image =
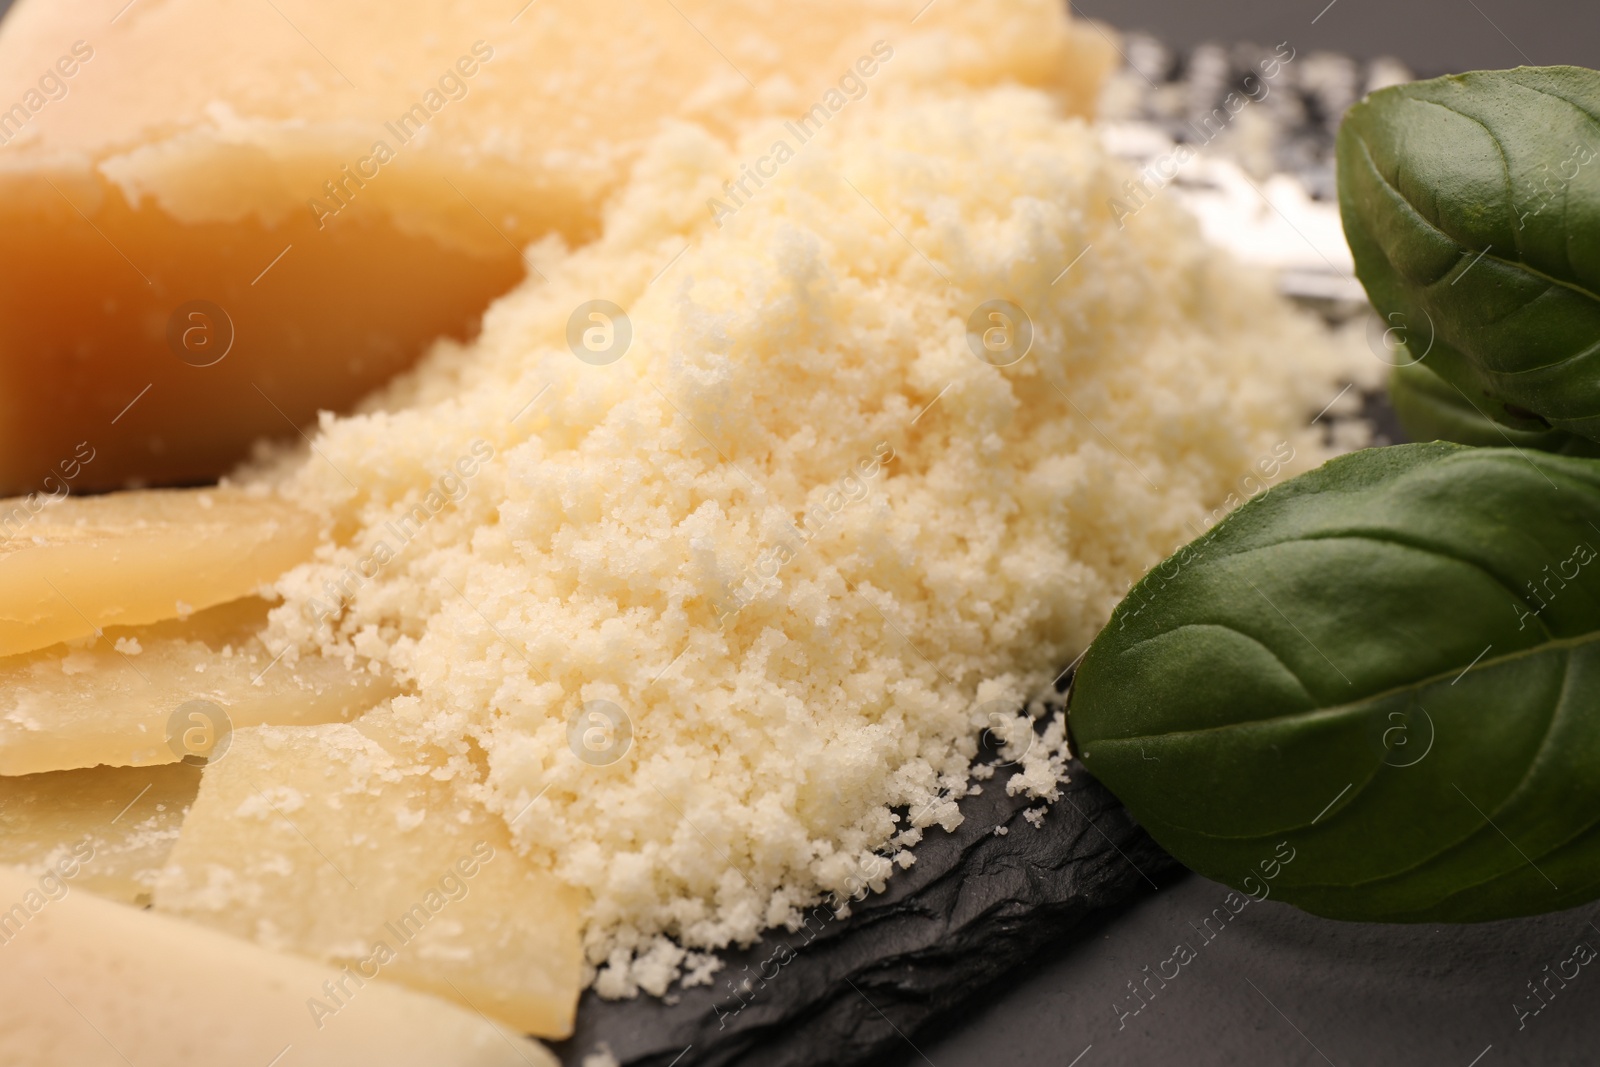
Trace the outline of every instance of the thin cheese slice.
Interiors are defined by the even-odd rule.
[[[387,677],[318,656],[279,656],[260,641],[269,604],[251,596],[189,617],[138,627],[106,629],[100,637],[0,659],[0,775],[17,775],[94,766],[133,767],[200,761],[226,749],[232,729],[263,724],[316,724],[348,721],[395,692]]]
[[[220,1064],[295,1067],[349,1067],[354,1064],[385,1064],[406,1067],[556,1067],[556,1060],[536,1043],[494,1025],[472,1011],[392,985],[374,983],[358,989],[333,1016],[317,1020],[305,1005],[338,977],[328,968],[154,913],[103,900],[12,869],[0,869],[0,1061],[10,1067],[123,1067],[133,1064],[172,1067],[215,1067]]]
[[[52,871],[72,887],[129,903],[147,904],[156,878],[177,838],[184,815],[199,789],[200,769],[176,764],[150,768],[99,768],[0,778],[0,864],[15,865],[36,878]]]
[[[69,457],[86,436],[100,454],[80,475],[84,486],[201,478],[227,469],[262,435],[291,436],[322,408],[343,409],[412,360],[437,336],[467,337],[485,307],[527,272],[521,249],[553,231],[572,241],[595,235],[603,206],[666,118],[686,118],[722,135],[757,115],[799,119],[821,102],[824,121],[851,98],[900,86],[1020,81],[1054,89],[1067,109],[1087,113],[1110,52],[1096,34],[1070,31],[1059,0],[814,0],[801,4],[772,0],[472,0],[396,5],[383,0],[162,0],[22,0],[0,26],[0,262],[22,264],[0,289],[0,492],[20,492]],[[865,81],[854,66],[881,40],[895,58]]]
[[[96,634],[104,626],[130,626],[170,619],[255,593],[264,584],[310,557],[318,530],[313,517],[276,498],[221,488],[202,490],[160,490],[82,498],[71,497],[41,504],[37,498],[0,501],[0,657]]]
[[[207,767],[200,792],[156,890],[156,907],[232,933],[341,965],[346,985],[381,977],[461,1001],[526,1032],[555,1038],[570,1035],[581,978],[578,897],[549,876],[535,871],[513,851],[505,823],[460,796],[456,784],[431,767],[398,758],[350,724],[302,728],[264,727],[237,732],[227,757]],[[319,1015],[337,1009],[338,991],[321,1001]]]

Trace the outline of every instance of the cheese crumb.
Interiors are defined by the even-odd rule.
[[[883,884],[886,854],[932,825],[956,828],[992,709],[1016,713],[1084,649],[1132,581],[1253,492],[1328,456],[1309,418],[1358,373],[1353,351],[1276,298],[1269,282],[1206,248],[1193,221],[1161,196],[1119,223],[1126,172],[1044,93],[1021,88],[898,91],[888,79],[795,150],[733,214],[710,218],[728,177],[791,134],[782,124],[752,126],[735,142],[686,122],[663,132],[608,210],[602,236],[574,251],[552,237],[530,250],[541,274],[493,306],[474,345],[447,343],[354,416],[323,416],[315,449],[245,471],[329,519],[317,560],[284,576],[266,645],[379,663],[408,690],[366,721],[439,757],[441,773],[506,820],[519,852],[585,893],[587,971],[603,997],[658,993],[701,951],[747,943],[830,893],[845,899]],[[1007,791],[1051,801],[1065,775],[1067,741],[1059,716],[1020,755]]]

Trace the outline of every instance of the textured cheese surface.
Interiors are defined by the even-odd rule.
[[[179,833],[181,823],[199,788],[200,770],[177,764],[151,768],[95,768],[0,778],[0,863],[18,867],[35,877],[54,871],[75,888],[129,903],[148,903],[153,886]]]
[[[556,1060],[534,1042],[491,1024],[472,1011],[391,985],[369,984],[319,1027],[304,1003],[338,976],[330,969],[296,957],[277,954],[213,931],[68,889],[65,894],[25,873],[0,866],[0,948],[6,963],[0,970],[0,1061],[11,1067],[123,1067],[131,1064],[189,1067],[280,1063],[322,1067],[374,1064],[419,1067],[555,1067]]]
[[[994,0],[926,5],[924,0],[650,0],[428,0],[422,2],[283,0],[22,0],[0,25],[0,262],[23,264],[0,290],[0,494],[25,491],[89,437],[100,455],[80,476],[83,488],[196,482],[225,472],[259,436],[289,437],[322,409],[345,410],[442,336],[469,337],[483,308],[527,273],[522,247],[549,232],[586,239],[649,138],[667,121],[684,117],[726,131],[758,115],[798,116],[846,77],[876,39],[897,49],[890,77],[901,84],[1022,82],[1047,88],[1066,107],[1087,113],[1110,51],[1097,35],[1071,32],[1055,0]]]
[[[325,960],[351,973],[343,991],[319,998],[320,1012],[331,1012],[373,979],[393,980],[452,999],[524,1032],[559,1038],[570,1034],[581,975],[577,894],[531,868],[511,847],[505,824],[468,801],[428,764],[397,757],[352,725],[292,729],[265,727],[238,731],[227,754],[207,767],[200,792],[155,893],[157,907],[277,948]]]
[[[931,824],[955,825],[981,730],[1043,689],[1083,649],[1131,582],[1250,493],[1327,457],[1314,416],[1358,370],[1356,354],[1201,241],[1192,220],[1158,195],[1134,214],[1117,208],[1128,176],[1049,95],[1023,88],[949,89],[869,96],[779,161],[773,145],[794,135],[778,122],[753,126],[735,143],[687,123],[658,138],[593,243],[571,252],[550,241],[535,249],[542,276],[495,304],[472,347],[445,343],[358,416],[324,419],[314,455],[258,471],[344,532],[282,581],[270,640],[375,658],[412,691],[392,703],[393,728],[448,755],[450,772],[504,819],[529,862],[588,892],[587,952],[601,993],[663,992],[691,949],[722,945],[788,922],[822,890],[855,891],[879,852],[902,854]],[[391,525],[461,461],[488,451],[457,502],[400,545]],[[981,306],[997,298],[1021,306],[1032,325],[1032,350],[1008,367],[977,358],[995,322]],[[1058,784],[1066,744],[1057,724],[1023,755],[1019,786],[1048,798]],[[747,164],[767,177],[734,200],[724,184]]]
[[[523,9],[493,0],[433,0],[428,3],[189,0],[127,6],[125,0],[20,3],[0,34],[0,100],[20,99],[75,41],[83,40],[94,56],[77,64],[68,95],[10,133],[0,174],[40,170],[65,179],[99,173],[132,201],[150,196],[172,217],[192,223],[256,218],[273,224],[321,192],[322,182],[387,138],[405,175],[355,192],[450,244],[494,251],[504,246],[491,227],[443,183],[446,177],[517,242],[557,229],[570,235],[593,232],[599,207],[665,117],[700,120],[725,129],[756,116],[802,112],[880,38],[900,49],[907,80],[984,84],[1010,80],[1047,88],[1078,114],[1089,112],[1104,69],[1104,47],[1073,35],[1052,0],[925,5],[925,0],[820,0],[798,5],[766,0],[685,0],[651,5],[625,0],[541,0]],[[404,144],[389,128],[403,115],[418,101],[427,109],[423,134]]]
[[[69,639],[92,636],[102,627],[135,625],[170,619],[249,595],[293,565],[309,557],[317,535],[313,516],[264,494],[217,488],[202,490],[160,490],[51,501],[36,497],[0,501],[0,646],[0,656],[44,648]]]
[[[294,649],[269,650],[259,638],[268,605],[258,597],[247,597],[179,619],[135,627],[108,627],[100,635],[0,659],[0,774],[13,775],[98,766],[141,767],[207,758],[231,729],[264,724],[316,724],[345,721],[379,703],[394,692],[385,675],[343,659],[293,655]]]

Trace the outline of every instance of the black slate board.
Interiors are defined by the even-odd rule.
[[[579,1004],[577,1033],[554,1048],[564,1064],[579,1067],[585,1055],[604,1047],[625,1067],[797,1067],[820,1064],[848,1067],[892,1061],[912,1053],[918,1032],[1034,955],[1042,945],[1059,940],[1162,884],[1179,870],[1103,787],[1074,761],[1062,794],[1037,830],[1023,815],[1039,802],[1006,795],[1004,785],[1013,770],[999,770],[980,793],[958,802],[966,821],[952,834],[934,828],[915,850],[916,864],[891,878],[886,892],[856,903],[847,918],[816,924],[800,932],[771,931],[747,950],[724,953],[725,965],[712,986],[675,991],[668,997],[606,1002],[588,991]]]

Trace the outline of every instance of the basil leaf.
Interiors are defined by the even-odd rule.
[[[1069,720],[1080,758],[1175,857],[1202,873],[1259,896],[1265,892],[1320,914],[1358,920],[1479,920],[1553,910],[1600,897],[1600,461],[1509,449],[1475,449],[1436,443],[1373,449],[1338,458],[1249,502],[1135,586],[1084,658],[1070,695]]]
[[[1398,365],[1391,371],[1388,390],[1390,402],[1406,434],[1415,441],[1439,440],[1485,447],[1505,446],[1541,450],[1573,455],[1600,456],[1600,444],[1549,426],[1540,420],[1520,419],[1509,424],[1489,417],[1483,406],[1471,399],[1453,384],[1444,380],[1421,362]]]
[[[1338,137],[1338,180],[1342,217],[1360,278],[1385,321],[1401,325],[1414,352],[1499,419],[1507,405],[1541,417],[1553,426],[1600,441],[1600,73],[1572,66],[1468,73],[1381,90],[1349,110]]]

